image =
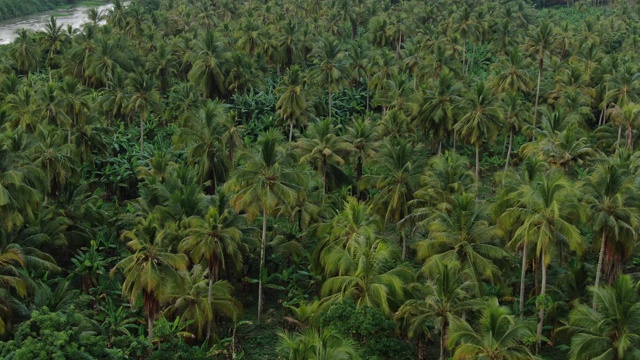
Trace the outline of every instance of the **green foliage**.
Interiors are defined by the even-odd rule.
[[[394,323],[384,316],[382,312],[375,308],[367,306],[357,308],[353,302],[347,301],[336,303],[329,308],[326,313],[320,315],[319,322],[322,327],[332,329],[341,335],[352,339],[362,347],[362,358],[371,359],[405,359],[409,357],[407,345],[393,336],[395,329]]]
[[[106,348],[106,337],[102,335],[94,323],[84,315],[74,309],[64,312],[50,312],[46,307],[33,313],[31,319],[21,324],[16,331],[14,339],[7,342],[0,343],[0,353],[4,359],[18,360],[39,359],[91,359],[95,358],[104,359],[118,359],[125,358],[123,350]]]

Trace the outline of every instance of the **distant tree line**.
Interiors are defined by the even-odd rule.
[[[79,0],[25,0],[21,1],[7,0],[0,0],[0,20],[4,20],[35,13],[54,9],[61,6],[75,4]]]

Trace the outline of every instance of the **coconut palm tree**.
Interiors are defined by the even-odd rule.
[[[112,276],[120,270],[123,274],[122,293],[127,296],[133,305],[137,298],[141,296],[148,325],[148,341],[153,346],[153,322],[160,310],[160,306],[174,292],[184,284],[179,271],[186,270],[188,262],[187,256],[183,254],[176,254],[169,252],[166,237],[167,233],[151,214],[148,219],[143,219],[135,229],[125,231],[122,235],[122,239],[128,239],[127,245],[133,253],[118,262],[110,272]]]
[[[209,306],[212,306],[213,298],[213,284],[218,281],[219,268],[224,268],[227,261],[235,265],[238,271],[242,268],[243,246],[241,242],[242,233],[237,227],[226,227],[232,214],[228,211],[221,214],[212,206],[205,217],[193,216],[183,221],[185,228],[186,237],[180,243],[178,249],[183,252],[189,254],[195,264],[205,261],[209,276],[208,297]],[[207,333],[206,338],[210,339],[212,318],[207,320]]]
[[[549,55],[555,46],[557,36],[553,26],[548,20],[543,20],[538,27],[531,26],[527,35],[527,47],[530,53],[534,55],[536,59],[538,67],[538,74],[536,90],[536,94],[532,126],[535,128],[536,124],[539,101],[540,89],[541,82],[544,69],[544,58]]]
[[[277,113],[289,124],[289,142],[293,141],[292,140],[294,125],[300,126],[303,125],[307,116],[308,102],[308,97],[306,87],[306,80],[302,71],[299,66],[293,66],[286,71],[281,83],[276,89],[276,94],[281,96],[276,104]]]
[[[205,97],[211,99],[215,97],[221,97],[226,95],[226,81],[225,74],[229,59],[229,51],[225,45],[219,41],[218,35],[211,30],[207,31],[193,43],[194,50],[187,54],[186,59],[192,63],[192,67],[188,74],[189,80],[197,86],[202,88]]]
[[[472,296],[476,285],[472,284],[473,280],[469,273],[461,270],[459,264],[448,264],[438,263],[437,268],[424,284],[420,283],[412,284],[410,288],[415,295],[412,299],[406,301],[398,310],[395,316],[396,320],[403,319],[409,326],[409,336],[413,337],[417,335],[424,336],[424,329],[432,324],[440,334],[440,360],[446,360],[447,334],[452,317],[460,317],[477,307],[478,303]],[[421,359],[425,358],[424,353]]]
[[[570,313],[566,326],[559,330],[566,331],[571,337],[571,347],[569,355],[571,360],[612,359],[621,360],[634,359],[640,356],[640,307],[640,285],[628,275],[620,275],[612,286],[591,287],[590,291],[594,297],[595,306],[591,307],[585,304],[577,304]]]
[[[527,339],[533,336],[534,323],[526,319],[518,318],[511,314],[508,308],[499,305],[497,299],[491,298],[482,310],[480,317],[475,325],[459,318],[452,318],[449,334],[448,344],[453,350],[453,360],[460,360],[472,358],[483,359],[508,360],[537,360],[536,356],[532,355],[525,343]]]
[[[486,206],[480,202],[478,202],[473,194],[464,193],[454,196],[450,205],[446,209],[436,210],[432,216],[416,225],[428,230],[427,238],[417,243],[418,258],[423,262],[423,271],[429,273],[437,268],[437,263],[460,263],[462,268],[470,271],[476,284],[476,294],[481,295],[481,284],[484,279],[495,281],[499,273],[499,269],[493,261],[505,258],[509,255],[497,244],[497,240],[500,235],[500,230],[490,224]]]
[[[454,127],[460,136],[468,143],[475,146],[476,150],[476,157],[475,176],[479,180],[480,172],[480,147],[485,141],[490,142],[494,141],[500,127],[504,120],[504,113],[502,109],[499,105],[499,99],[483,81],[477,81],[463,101],[463,106],[465,109],[465,113]]]
[[[130,115],[137,113],[140,119],[140,147],[141,151],[144,151],[144,125],[149,115],[158,109],[161,103],[161,97],[159,92],[155,85],[154,79],[146,74],[137,72],[128,78],[126,82],[131,97],[127,103],[126,108],[130,113]]]
[[[401,267],[394,268],[388,265],[397,257],[397,251],[383,239],[373,236],[364,236],[357,238],[355,243],[346,248],[334,243],[322,253],[321,261],[327,278],[322,285],[321,293],[323,301],[327,304],[348,299],[354,301],[357,307],[368,306],[377,308],[389,316],[400,305],[404,295],[403,286],[411,276],[409,271]]]
[[[533,247],[540,264],[542,275],[540,291],[540,296],[544,297],[546,293],[547,269],[550,263],[559,256],[559,250],[568,248],[574,251],[581,252],[584,247],[584,240],[579,230],[574,224],[582,218],[584,212],[578,196],[578,188],[559,171],[551,171],[536,178],[529,184],[523,186],[510,194],[514,202],[514,206],[506,210],[500,219],[508,227],[517,226],[510,243],[523,249],[523,267],[521,279],[521,303],[523,298],[524,279],[529,247]],[[537,344],[536,348],[538,352],[541,342],[545,308],[541,306],[539,310],[539,320],[537,332]]]
[[[634,241],[637,236],[636,228],[640,222],[640,216],[635,209],[639,200],[636,195],[637,185],[630,173],[627,162],[611,160],[598,164],[586,182],[584,188],[592,226],[596,233],[601,233],[600,248],[594,288],[598,289],[605,257],[610,263],[612,260],[611,245],[607,246],[607,239],[614,243]],[[595,297],[593,305],[595,308]]]
[[[219,185],[226,180],[230,166],[226,154],[226,136],[225,131],[231,120],[221,103],[208,101],[201,109],[185,115],[184,120],[185,125],[178,130],[177,138],[178,142],[186,145],[189,163],[198,167],[198,179],[201,184],[209,183],[210,194],[216,193]]]
[[[409,141],[388,139],[384,142],[379,155],[371,160],[374,174],[368,174],[363,177],[358,185],[360,188],[377,190],[372,200],[373,207],[386,222],[395,224],[401,235],[402,241],[402,260],[407,257],[407,241],[405,231],[405,223],[400,221],[407,217],[411,212],[409,207],[418,184],[419,178],[423,168],[423,162],[414,159],[418,158],[415,144]]]
[[[287,209],[296,199],[301,180],[301,174],[293,168],[290,153],[280,145],[283,136],[272,130],[262,134],[258,141],[258,149],[253,151],[246,151],[238,155],[237,161],[238,165],[233,171],[230,179],[225,185],[225,189],[234,194],[231,199],[231,203],[238,213],[241,210],[246,211],[251,219],[255,219],[258,215],[262,215],[262,230],[260,252],[260,266],[258,300],[258,320],[260,320],[263,306],[263,278],[266,278],[265,259],[267,240],[267,223],[268,217],[277,211]]]
[[[333,94],[344,86],[348,78],[348,69],[345,58],[345,53],[337,40],[329,38],[320,38],[310,55],[314,65],[312,69],[312,77],[323,86],[325,86],[328,92],[328,103],[329,119],[332,119]]]
[[[297,150],[301,153],[300,163],[311,163],[321,174],[323,181],[323,189],[322,193],[325,195],[328,189],[327,182],[327,170],[330,165],[344,165],[347,157],[353,149],[351,144],[343,137],[336,133],[340,126],[334,126],[330,119],[325,119],[309,126],[303,137],[300,138],[294,145]]]
[[[203,331],[206,327],[207,335],[204,339],[209,339],[212,323],[217,316],[223,315],[235,319],[242,313],[242,307],[240,302],[233,297],[233,286],[225,280],[211,282],[211,276],[206,280],[207,271],[206,267],[196,264],[189,272],[183,271],[182,276],[185,282],[184,287],[188,291],[184,292],[176,292],[168,296],[172,299],[172,304],[168,307],[166,311],[168,315],[179,316],[182,321],[193,321],[193,325],[196,329],[197,338],[202,339]]]

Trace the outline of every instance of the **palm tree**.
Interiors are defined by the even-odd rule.
[[[459,317],[474,309],[478,305],[476,300],[472,298],[472,293],[476,287],[472,282],[468,273],[460,270],[459,264],[447,264],[439,263],[431,279],[424,284],[415,284],[415,298],[408,300],[400,307],[395,316],[396,319],[404,319],[409,325],[409,333],[411,337],[422,334],[427,326],[434,325],[440,334],[440,360],[446,360],[447,334],[451,318],[455,316]]]
[[[511,194],[515,206],[510,208],[501,216],[500,221],[504,221],[508,228],[514,223],[517,227],[510,242],[511,246],[523,247],[523,265],[521,280],[521,309],[523,300],[524,282],[527,260],[527,253],[530,246],[535,247],[535,254],[539,258],[542,274],[540,296],[544,297],[546,293],[547,269],[552,260],[557,257],[560,250],[567,247],[574,251],[580,252],[584,246],[583,237],[574,223],[582,217],[583,211],[582,206],[578,200],[578,188],[558,171],[552,171],[533,179],[532,183],[522,186]],[[537,332],[537,342],[536,351],[540,347],[545,310],[542,305],[539,310],[539,320]]]
[[[360,359],[356,345],[353,341],[342,337],[330,330],[306,329],[299,333],[290,334],[292,333],[283,332],[277,333],[280,338],[278,346],[278,351],[288,360],[328,360],[332,359],[339,360],[355,360]]]
[[[31,70],[37,71],[38,69],[41,48],[35,43],[31,34],[27,29],[20,29],[17,31],[18,37],[14,41],[10,47],[9,54],[13,59],[16,64],[18,69],[22,74],[26,74],[28,76]]]
[[[433,87],[433,90],[426,90],[423,99],[416,117],[419,127],[423,130],[426,143],[428,133],[431,132],[433,136],[438,142],[438,152],[441,153],[442,149],[442,141],[450,132],[454,127],[454,122],[459,112],[458,109],[461,101],[462,85],[456,80],[451,72],[444,72],[437,80]],[[454,145],[455,143],[455,134],[454,136]]]
[[[475,176],[479,180],[480,172],[480,146],[486,141],[490,142],[494,141],[498,132],[497,129],[501,126],[504,119],[504,114],[498,102],[499,99],[483,81],[478,81],[472,88],[463,101],[465,113],[454,127],[463,138],[470,144],[476,146],[476,157]]]
[[[538,74],[536,90],[536,95],[534,108],[533,123],[532,125],[535,130],[539,101],[540,89],[541,81],[544,69],[544,58],[549,55],[555,45],[556,39],[554,28],[550,22],[546,20],[543,20],[538,27],[531,27],[527,38],[527,47],[530,53],[534,54],[536,58],[538,66]]]
[[[286,71],[281,83],[276,89],[276,94],[281,96],[276,104],[277,113],[289,124],[289,142],[292,142],[293,129],[295,125],[301,126],[304,122],[307,112],[308,105],[307,94],[305,87],[306,83],[304,76],[299,66],[293,66]]]
[[[597,233],[601,233],[600,248],[594,288],[598,290],[603,264],[606,256],[608,262],[612,262],[611,246],[606,245],[609,238],[615,244],[621,241],[630,240],[637,238],[636,228],[640,222],[640,216],[635,209],[639,200],[636,196],[637,185],[633,178],[628,171],[627,162],[614,161],[610,160],[597,165],[585,185],[586,201],[589,207],[590,218],[593,228]],[[593,305],[595,307],[595,297]]]
[[[267,218],[278,209],[285,209],[295,201],[301,178],[301,174],[291,167],[291,159],[287,150],[279,145],[282,137],[272,129],[259,138],[257,151],[247,151],[240,154],[237,161],[239,165],[232,173],[231,179],[225,185],[225,189],[235,193],[230,200],[238,213],[242,209],[247,212],[250,218],[254,219],[258,214],[262,214],[262,226],[258,299],[258,320],[260,320],[263,306],[263,278],[266,278],[265,259],[267,240]]]
[[[499,229],[490,225],[486,206],[476,200],[474,195],[464,193],[459,195],[455,195],[447,209],[436,210],[432,216],[416,225],[420,228],[425,228],[429,231],[427,238],[417,244],[418,257],[423,262],[423,271],[429,273],[437,268],[437,263],[460,263],[462,268],[470,271],[477,287],[476,294],[481,295],[481,287],[483,278],[494,281],[499,273],[499,269],[493,262],[509,255],[495,242],[500,234]]]
[[[486,304],[477,323],[473,326],[463,319],[457,318],[452,319],[448,342],[449,347],[454,349],[453,360],[460,360],[472,358],[476,359],[515,360],[534,360],[538,358],[531,354],[525,343],[526,339],[532,337],[534,324],[527,319],[518,318],[511,314],[508,308],[500,306],[496,298],[492,298]]]
[[[560,330],[566,331],[571,337],[571,347],[569,355],[571,360],[612,359],[621,360],[634,359],[640,356],[640,290],[640,285],[628,275],[620,275],[612,286],[591,287],[589,291],[593,294],[595,304],[593,308],[585,304],[577,304],[571,312],[566,326]]]
[[[328,94],[329,119],[332,118],[333,93],[340,89],[346,83],[348,71],[345,60],[345,53],[337,40],[326,38],[320,38],[316,46],[310,55],[313,59],[314,67],[312,71],[313,76],[319,83],[327,88]]]
[[[395,306],[399,306],[404,296],[403,286],[410,276],[407,270],[401,267],[392,268],[388,265],[396,258],[397,252],[384,239],[373,236],[357,237],[356,242],[345,248],[336,243],[332,244],[323,252],[321,260],[327,278],[322,285],[321,294],[325,303],[329,304],[335,301],[351,300],[355,302],[357,307],[368,306],[377,308],[387,315],[392,314]]]
[[[359,117],[353,119],[351,126],[347,126],[346,140],[351,143],[353,150],[356,155],[355,174],[356,172],[356,183],[359,183],[363,175],[363,167],[366,160],[373,157],[377,152],[376,150],[379,144],[378,140],[380,136],[380,129],[369,117]]]
[[[179,272],[186,269],[188,262],[187,256],[183,254],[175,254],[168,251],[168,244],[166,244],[166,233],[151,215],[148,219],[144,220],[133,230],[125,231],[122,235],[122,239],[129,239],[127,246],[134,252],[115,265],[109,274],[113,275],[118,271],[122,271],[125,277],[122,286],[122,293],[128,296],[132,305],[140,295],[141,296],[148,324],[148,335],[149,343],[153,348],[153,322],[159,311],[160,304],[169,297],[175,290],[183,285],[183,281]]]
[[[211,30],[208,30],[192,44],[195,49],[187,55],[187,60],[191,62],[193,65],[188,75],[190,81],[204,90],[204,96],[210,99],[226,95],[226,82],[225,73],[228,62],[229,52],[227,48],[217,39],[217,35]]]
[[[131,116],[135,112],[137,113],[140,119],[140,150],[144,151],[144,125],[150,113],[156,110],[161,103],[161,96],[155,85],[153,78],[143,73],[135,73],[127,79],[128,92],[132,95],[126,107]]]
[[[215,193],[219,185],[226,180],[230,166],[225,155],[226,149],[225,129],[231,121],[228,114],[225,110],[221,103],[209,101],[195,113],[190,113],[184,116],[185,126],[178,130],[178,138],[179,142],[186,145],[189,163],[198,167],[198,179],[202,185],[210,181],[210,194]]]
[[[205,217],[193,216],[183,221],[186,231],[187,236],[180,242],[178,249],[182,252],[188,253],[195,263],[199,263],[205,259],[209,276],[208,295],[209,306],[212,307],[213,297],[213,284],[217,281],[220,268],[224,268],[228,258],[236,267],[238,271],[242,268],[242,260],[243,252],[241,240],[242,234],[238,228],[232,226],[228,228],[229,218],[233,215],[228,211],[221,214],[212,206]],[[212,318],[207,320],[207,334],[206,339],[210,339]]]
[[[322,193],[326,195],[327,187],[327,169],[329,165],[343,165],[347,156],[353,149],[351,144],[345,140],[345,138],[337,134],[338,127],[333,125],[331,119],[326,119],[313,124],[308,128],[303,137],[298,140],[294,145],[301,153],[300,163],[311,163],[321,173],[323,181],[323,189]]]
[[[179,316],[182,321],[187,321],[191,320],[196,329],[197,338],[202,339],[203,330],[207,327],[207,335],[204,339],[210,339],[211,326],[216,316],[223,315],[235,319],[239,316],[242,311],[241,304],[232,296],[233,290],[233,286],[226,280],[211,282],[212,276],[209,276],[209,280],[206,279],[207,269],[199,265],[194,265],[192,269],[188,272],[184,271],[182,276],[185,281],[184,288],[188,290],[185,292],[176,292],[170,295],[173,301],[172,305],[168,307],[166,311],[170,315]]]
[[[519,130],[523,128],[527,122],[529,116],[528,107],[522,100],[522,98],[518,93],[510,92],[503,99],[504,113],[505,121],[508,125],[509,137],[509,142],[504,171],[508,169],[513,146],[513,140],[516,130]]]
[[[374,208],[386,222],[395,223],[401,235],[402,241],[402,260],[407,257],[407,243],[405,231],[405,223],[400,221],[407,217],[411,212],[409,206],[413,199],[413,195],[418,186],[419,178],[423,168],[423,162],[415,160],[417,156],[416,146],[411,142],[404,140],[395,140],[390,138],[385,141],[378,157],[372,159],[374,174],[364,175],[357,187],[368,189],[372,188],[377,190],[372,202]]]
[[[605,113],[612,119],[612,123],[614,126],[618,126],[619,130],[618,137],[618,143],[617,147],[619,148],[620,136],[623,128],[625,128],[626,144],[627,151],[633,151],[633,141],[634,143],[633,132],[634,128],[637,128],[640,123],[640,106],[632,102],[621,107],[616,105],[611,106]]]

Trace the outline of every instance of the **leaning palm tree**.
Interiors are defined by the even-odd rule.
[[[535,130],[537,117],[541,82],[544,69],[544,58],[549,55],[551,51],[554,47],[556,42],[556,34],[553,26],[549,21],[545,20],[537,27],[532,26],[527,37],[527,47],[531,53],[535,56],[538,66],[538,72],[535,103],[534,108],[533,123],[532,125]]]
[[[235,208],[237,212],[241,210],[246,211],[250,218],[255,219],[260,213],[262,217],[262,226],[258,299],[258,320],[260,320],[263,306],[263,279],[265,275],[265,257],[267,241],[267,222],[268,216],[279,210],[287,209],[296,199],[301,179],[301,174],[293,168],[290,153],[280,145],[283,136],[274,130],[270,130],[259,138],[257,151],[247,151],[238,155],[238,164],[230,179],[225,185],[225,189],[236,194],[231,197],[231,203]]]
[[[496,298],[491,298],[482,312],[477,324],[473,325],[460,318],[453,318],[449,334],[448,345],[453,351],[453,360],[476,359],[509,360],[534,360],[539,358],[531,354],[524,341],[533,336],[534,323],[526,319],[522,319],[511,315],[508,308],[500,306]]]
[[[566,326],[559,330],[567,332],[571,337],[570,360],[590,360],[601,359],[624,360],[636,359],[640,357],[640,285],[628,275],[620,275],[612,286],[597,287],[591,287],[590,290],[594,297],[595,307],[593,308],[585,304],[577,304],[571,312]]]
[[[192,63],[193,65],[188,75],[190,81],[204,90],[204,96],[210,99],[226,95],[226,87],[225,70],[228,66],[229,60],[229,50],[223,43],[219,41],[216,34],[211,30],[206,32],[193,44],[194,50],[186,55],[186,59]]]
[[[129,297],[131,304],[135,303],[137,298],[141,296],[148,324],[148,335],[149,343],[153,345],[153,322],[160,310],[160,306],[176,288],[181,288],[183,280],[178,272],[186,269],[188,262],[187,256],[183,254],[176,254],[169,252],[166,242],[166,233],[154,219],[152,214],[148,219],[144,220],[133,230],[124,231],[122,239],[128,239],[127,246],[134,252],[117,263],[111,271],[112,276],[121,270],[125,278],[122,284],[122,293]]]

